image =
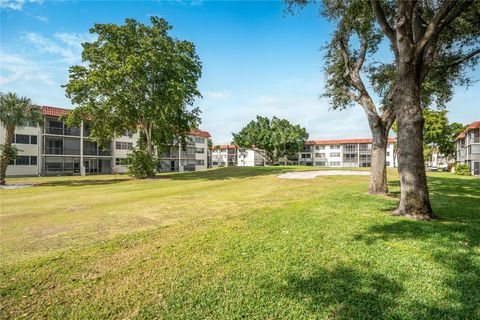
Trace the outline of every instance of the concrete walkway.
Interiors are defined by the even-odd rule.
[[[278,178],[285,179],[312,179],[318,176],[344,175],[354,175],[369,176],[371,172],[367,171],[357,171],[337,170],[320,170],[316,171],[312,171],[294,172],[290,172],[279,175]]]

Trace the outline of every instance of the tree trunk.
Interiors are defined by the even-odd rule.
[[[401,70],[395,98],[394,99],[395,104],[398,128],[397,142],[398,148],[398,167],[401,185],[401,192],[400,201],[398,207],[393,214],[411,217],[416,219],[429,220],[436,218],[432,211],[429,196],[425,167],[423,145],[423,131],[424,119],[422,113],[420,102],[420,89],[413,67],[409,70],[405,69]]]
[[[369,194],[387,195],[388,191],[387,179],[386,160],[386,154],[388,139],[388,130],[384,130],[383,126],[377,129],[372,129],[373,143],[372,141],[371,163],[369,191]]]
[[[155,149],[152,140],[152,128],[151,124],[144,126],[145,138],[145,151],[150,155],[151,159],[155,159]],[[148,178],[152,178],[155,177],[155,170],[153,170],[149,173]],[[179,147],[179,156],[181,152],[181,150],[180,145]],[[180,162],[179,165],[180,167]]]
[[[11,161],[10,157],[6,155],[6,151],[5,149],[0,157],[1,161],[0,162],[0,185],[5,185],[6,183],[6,172],[10,161]],[[10,148],[13,143],[14,137],[15,127],[7,127],[6,132],[5,147]]]
[[[155,159],[154,154],[154,146],[151,140],[147,138],[146,145],[146,152],[150,155],[152,159]],[[154,170],[150,172],[148,177],[151,178],[155,177],[155,170]],[[179,153],[181,152],[181,148],[179,146]]]

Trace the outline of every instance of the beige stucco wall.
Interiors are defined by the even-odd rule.
[[[19,156],[37,156],[37,165],[9,165],[7,169],[7,176],[35,175],[37,175],[40,171],[40,163],[41,159],[40,154],[41,133],[39,127],[25,127],[21,128],[17,128],[15,131],[15,134],[19,134],[32,135],[37,136],[37,145],[27,144],[14,144],[19,150]],[[5,143],[6,135],[6,129],[0,125],[0,143]]]

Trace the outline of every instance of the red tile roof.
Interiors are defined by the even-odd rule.
[[[192,130],[191,129],[190,134],[197,136],[198,136],[206,138],[210,138],[211,136],[209,132],[200,130]]]
[[[219,149],[235,149],[239,147],[235,145],[215,145],[217,146],[212,146],[211,148],[212,150]]]
[[[368,143],[372,143],[373,139],[371,138],[359,138],[355,139],[347,139],[327,140],[322,140],[308,141],[304,144],[311,145],[321,145],[340,144],[344,144],[357,143],[361,144]],[[396,138],[388,138],[388,143],[392,143],[396,142]]]
[[[67,109],[59,108],[47,106],[42,106],[41,109],[42,114],[48,116],[57,116],[57,117],[68,113],[71,110]]]
[[[469,125],[462,133],[457,136],[455,140],[461,139],[464,138],[467,132],[472,129],[476,129],[476,128],[480,127],[480,121],[475,121]]]

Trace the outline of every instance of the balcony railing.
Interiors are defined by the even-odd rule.
[[[44,147],[44,154],[61,155],[80,155],[80,150],[78,149],[68,149],[56,147]]]
[[[44,147],[43,150],[44,154],[59,155],[80,155],[80,149],[70,149],[66,148],[50,147]],[[111,150],[105,150],[89,149],[90,148],[82,150],[84,155],[101,156],[111,156],[112,154]]]
[[[76,128],[70,128],[50,127],[45,127],[44,132],[48,134],[62,135],[75,136],[80,136],[80,129]]]

